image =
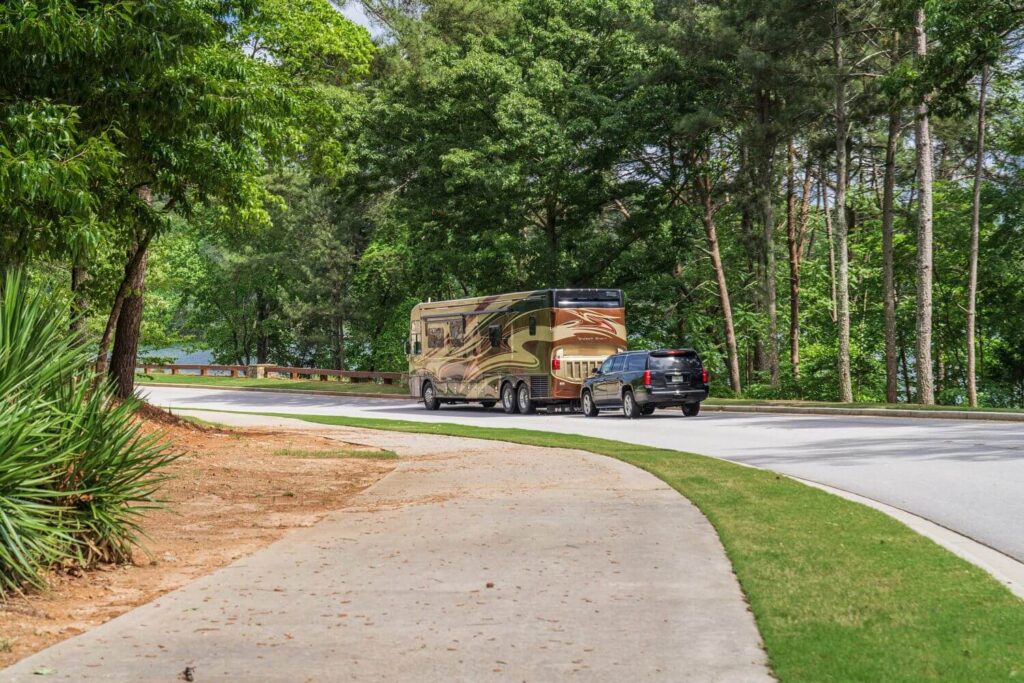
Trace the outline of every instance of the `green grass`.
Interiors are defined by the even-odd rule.
[[[331,380],[326,382],[315,380],[296,380],[272,378],[259,379],[239,377],[215,376],[155,374],[151,375],[137,374],[137,379],[142,382],[166,384],[203,385],[226,387],[249,387],[312,391],[327,393],[370,393],[408,395],[408,388],[400,385],[388,385],[369,382],[355,382]]]
[[[716,405],[727,406],[731,405],[758,406],[811,407],[865,409],[941,411],[984,412],[996,412],[1015,413],[1024,412],[1020,409],[1012,408],[992,408],[986,407],[972,408],[960,405],[925,405],[910,403],[897,403],[869,402],[849,403],[791,400],[780,399],[718,398],[710,398],[705,401],[705,405]]]
[[[384,459],[397,459],[398,455],[394,452],[389,450],[341,449],[322,451],[308,449],[286,448],[274,451],[274,456],[292,457],[312,459],[339,458]]]
[[[783,681],[981,681],[1024,680],[1024,603],[989,575],[884,514],[776,474],[703,456],[583,436],[534,431],[364,418],[287,415],[314,423],[490,439],[540,446],[581,449],[620,459],[653,473],[696,504],[716,528],[753,611],[775,674]]]
[[[182,420],[198,426],[205,427],[215,428],[219,430],[224,430],[229,431],[233,429],[232,426],[217,422],[205,420],[200,418],[188,415],[178,415],[177,417]]]

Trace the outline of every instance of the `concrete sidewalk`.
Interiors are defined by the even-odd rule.
[[[713,528],[693,505],[652,475],[617,461],[586,453],[457,438],[312,426],[295,420],[195,412],[200,418],[223,423],[292,426],[397,451],[404,459],[393,473],[357,498],[353,508],[334,513],[314,527],[299,530],[267,548],[97,628],[26,659],[0,674],[2,681],[172,681],[189,666],[196,681],[554,681],[771,681],[755,625]],[[43,678],[32,672],[53,670]]]

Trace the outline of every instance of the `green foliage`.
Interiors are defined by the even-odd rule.
[[[134,419],[135,403],[114,403],[107,387],[92,388],[91,352],[75,344],[67,329],[63,306],[13,273],[5,277],[0,305],[0,447],[0,592],[15,591],[25,584],[42,585],[43,571],[54,562],[71,558],[83,563],[125,560],[137,538],[139,514],[157,502],[155,495],[161,480],[159,470],[174,458],[158,434],[144,434]]]
[[[723,314],[704,227],[699,182],[708,185],[732,308],[743,384],[752,396],[827,399],[836,397],[836,342],[826,221],[835,187],[833,19],[847,56],[850,180],[848,203],[853,386],[858,399],[884,399],[885,360],[880,201],[888,114],[898,112],[894,257],[900,398],[914,399],[916,181],[911,108],[929,93],[936,144],[935,370],[941,401],[964,401],[964,326],[975,76],[983,64],[992,67],[990,146],[983,212],[978,329],[980,390],[989,406],[1024,402],[1024,361],[1019,356],[1021,185],[1024,138],[1019,45],[1022,12],[1012,3],[965,0],[925,3],[930,54],[925,61],[912,56],[912,3],[652,2],[645,0],[430,0],[420,3],[369,0],[386,33],[376,46],[326,0],[103,2],[16,0],[0,8],[0,103],[0,266],[29,260],[49,283],[68,276],[64,262],[88,266],[90,277],[79,291],[94,335],[123,275],[125,255],[141,235],[156,232],[142,336],[149,348],[181,344],[213,349],[218,359],[388,370],[404,369],[405,314],[416,301],[552,286],[619,286],[627,291],[630,343],[635,346],[693,346],[706,357],[718,395],[729,395]],[[803,174],[811,174],[801,256],[800,369],[787,365],[786,150],[793,140],[798,204],[803,198]],[[766,290],[769,255],[775,256],[781,382],[769,383],[770,316]],[[153,208],[132,194],[141,184],[155,191]]]

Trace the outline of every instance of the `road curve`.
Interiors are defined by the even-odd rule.
[[[694,452],[758,466],[849,491],[907,511],[958,532],[1024,563],[1024,424],[921,419],[709,413],[695,418],[682,418],[677,410],[661,411],[637,421],[626,420],[618,411],[592,419],[576,415],[548,415],[514,416],[473,406],[447,406],[436,412],[427,412],[421,404],[383,399],[147,386],[140,390],[152,403],[166,407],[194,407],[226,410],[369,417],[536,429],[581,434]]]

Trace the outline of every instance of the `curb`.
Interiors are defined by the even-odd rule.
[[[766,413],[773,414],[880,417],[928,419],[1001,421],[1010,422],[1024,422],[1024,413],[1008,413],[976,411],[930,410],[871,408],[858,409],[854,408],[846,408],[783,406],[731,405],[721,405],[702,403],[701,408],[702,412]]]
[[[349,397],[404,400],[417,401],[421,399],[403,394],[399,394],[363,392],[338,392],[298,389],[263,387],[247,387],[201,384],[183,384],[155,382],[148,382],[136,381],[136,385],[156,387],[178,387],[270,393],[284,393],[336,397]]]
[[[792,479],[806,485],[877,510],[893,518],[907,526],[913,531],[931,540],[954,554],[987,572],[1019,598],[1024,599],[1024,563],[994,548],[952,529],[898,507],[839,488],[790,475],[785,475]]]

